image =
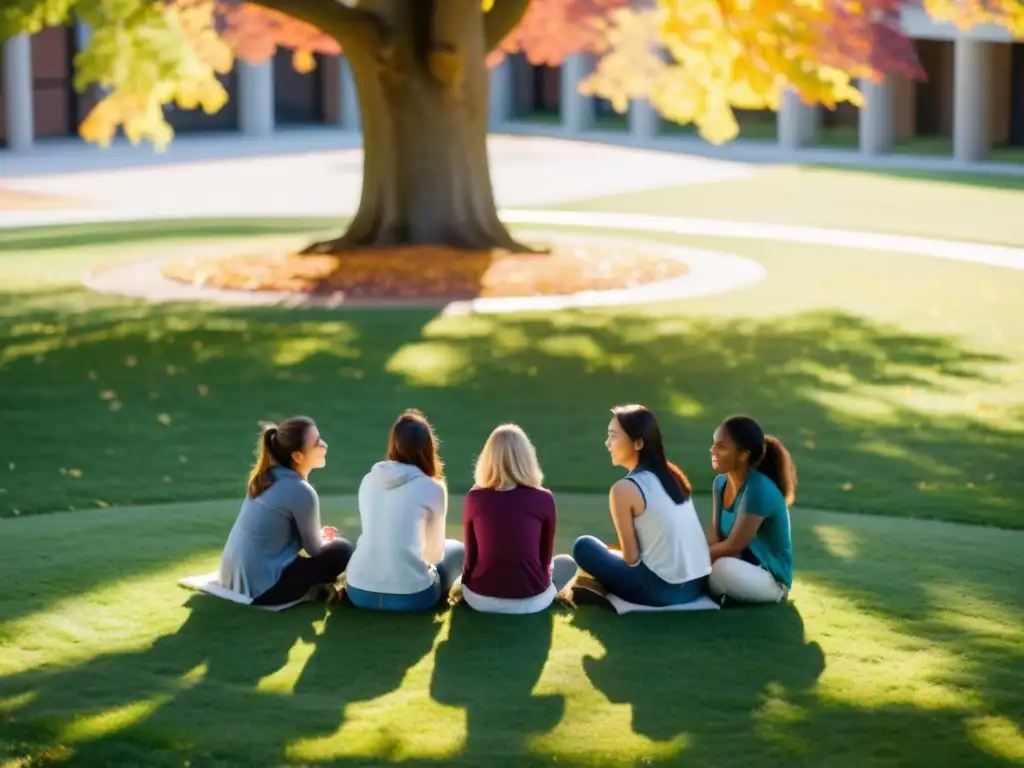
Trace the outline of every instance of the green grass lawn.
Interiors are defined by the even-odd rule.
[[[799,574],[790,605],[709,613],[619,617],[591,607],[516,618],[477,615],[462,605],[449,614],[392,616],[309,604],[274,616],[180,590],[175,578],[212,569],[239,502],[229,501],[52,515],[0,521],[0,580],[0,764],[83,766],[116,765],[174,766],[315,764],[551,765],[823,766],[1012,766],[1024,759],[1020,722],[1024,706],[1024,603],[1018,584],[1024,533],[929,522],[802,511],[793,517]],[[610,536],[605,496],[559,496],[559,550],[584,530]],[[324,520],[355,536],[358,523],[352,497],[324,499]],[[460,499],[452,497],[452,519],[457,521]]]
[[[0,446],[0,606],[0,765],[262,765],[297,764],[526,765],[865,766],[1011,766],[1024,762],[1024,603],[1018,583],[1024,539],[1024,530],[1024,272],[902,255],[724,238],[662,238],[755,258],[769,271],[765,282],[727,295],[646,308],[447,318],[427,310],[333,312],[150,304],[88,294],[78,283],[83,270],[102,263],[219,239],[225,250],[306,239],[331,225],[323,220],[150,223],[5,231],[0,248],[0,383],[4,433]],[[387,427],[402,407],[422,407],[437,424],[454,492],[468,487],[473,457],[495,423],[517,420],[534,436],[550,486],[559,491],[559,547],[585,531],[610,536],[605,490],[615,478],[602,445],[610,405],[642,401],[659,413],[672,455],[703,490],[711,486],[707,450],[715,424],[732,411],[752,412],[792,448],[802,478],[793,520],[798,578],[790,606],[705,614],[616,617],[591,608],[517,620],[476,615],[464,607],[444,616],[388,616],[309,605],[275,616],[188,594],[175,578],[212,569],[238,506],[259,420],[304,412],[316,417],[331,447],[329,465],[313,478],[323,493],[348,493],[384,448]],[[1024,245],[1020,182],[973,177],[906,178],[824,169],[775,169],[744,179],[582,202],[577,208],[786,222]],[[324,499],[325,520],[357,536],[352,498]]]
[[[615,479],[602,444],[609,409],[621,401],[643,401],[661,415],[671,452],[701,488],[711,487],[707,450],[716,423],[733,411],[750,411],[792,448],[801,474],[800,503],[819,508],[926,517],[1022,527],[1024,407],[1024,273],[910,256],[720,238],[689,238],[685,241],[752,257],[768,267],[768,280],[742,291],[674,306],[497,316],[441,317],[432,311],[341,312],[161,305],[91,295],[76,285],[82,269],[149,249],[178,248],[197,235],[185,224],[70,229],[65,242],[56,231],[13,234],[0,252],[0,338],[0,398],[7,406],[0,470],[0,514],[9,515],[62,509],[233,496],[240,491],[259,421],[305,411],[317,419],[332,447],[333,466],[318,481],[327,492],[349,492],[384,447],[387,427],[402,407],[419,406],[438,424],[453,489],[468,488],[473,458],[494,424],[519,421],[535,439],[553,489],[598,492]],[[276,238],[291,228],[310,232],[317,221],[262,224]],[[1017,223],[1009,220],[995,238],[1011,238]],[[225,222],[224,237],[238,238],[237,223]],[[958,187],[967,198],[995,191]],[[215,236],[218,224],[204,223],[204,238]],[[734,183],[737,190],[760,182],[755,178]],[[244,247],[226,239],[225,250]]]

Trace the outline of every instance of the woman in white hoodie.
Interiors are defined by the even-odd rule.
[[[360,608],[400,612],[430,610],[443,600],[463,569],[464,547],[458,540],[446,540],[447,490],[443,475],[443,464],[437,452],[438,441],[430,424],[419,411],[412,409],[404,412],[391,428],[386,461],[376,463],[360,484],[358,500],[362,531],[346,572],[346,589],[351,602]]]

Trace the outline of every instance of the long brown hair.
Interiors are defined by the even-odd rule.
[[[264,426],[257,442],[255,463],[248,476],[247,495],[251,498],[257,497],[271,487],[275,480],[271,467],[278,466],[292,468],[292,453],[303,450],[307,434],[315,425],[312,419],[304,416],[297,416],[286,420],[277,425],[269,424]]]
[[[443,463],[438,453],[439,441],[432,426],[423,414],[418,409],[407,409],[398,418],[390,429],[386,460],[416,466],[429,477],[443,481]]]
[[[611,411],[631,441],[643,440],[643,445],[639,452],[637,468],[633,471],[650,470],[658,479],[664,490],[677,505],[688,501],[692,494],[692,487],[685,473],[676,465],[667,459],[660,427],[653,413],[645,406],[633,404],[615,407]]]

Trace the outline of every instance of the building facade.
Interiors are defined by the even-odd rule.
[[[910,5],[903,12],[903,25],[916,44],[929,81],[920,83],[894,75],[881,84],[863,83],[867,104],[862,110],[846,104],[833,111],[805,105],[797,98],[788,96],[779,112],[741,114],[741,139],[775,143],[781,153],[816,146],[846,147],[870,157],[897,152],[949,155],[961,162],[978,162],[1020,148],[1015,156],[1024,161],[1024,43],[1013,41],[1001,27],[980,27],[965,33],[950,25],[937,24],[920,9]],[[279,50],[275,58],[261,65],[238,64],[233,72],[221,78],[230,95],[228,105],[212,116],[196,110],[167,109],[168,120],[178,133],[236,131],[249,136],[265,136],[284,126],[308,124],[336,125],[347,130],[358,130],[358,106],[351,77],[343,57],[318,57],[318,67],[309,74],[298,74],[291,65],[291,51]],[[566,138],[610,131],[626,132],[640,144],[666,133],[686,133],[687,128],[666,124],[646,102],[633,103],[627,115],[617,115],[607,103],[578,93],[577,86],[591,71],[592,59],[583,54],[570,57],[560,68],[533,67],[520,57],[511,57],[492,72],[491,123],[494,130],[553,132]],[[87,28],[54,28],[4,41],[0,70],[0,146],[15,153],[52,138],[72,136],[99,96],[95,90],[79,95],[73,89],[73,56],[89,41]]]

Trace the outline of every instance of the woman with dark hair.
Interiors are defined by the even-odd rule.
[[[351,543],[336,537],[336,528],[321,528],[318,494],[308,481],[309,472],[326,466],[327,445],[312,419],[300,416],[264,428],[257,445],[257,460],[249,475],[247,494],[223,552],[220,570],[220,585],[251,598],[256,605],[281,605],[301,599],[315,586],[326,585],[328,599],[334,598],[333,584],[345,569],[353,550]]]
[[[793,563],[789,507],[795,499],[796,471],[790,454],[776,437],[766,435],[758,422],[746,415],[727,418],[715,432],[711,449],[712,466],[718,474],[713,485],[713,515],[708,537],[713,565],[709,585],[713,594],[730,598],[739,602],[782,602],[792,587]]]
[[[612,520],[618,535],[620,552],[612,551],[596,538],[584,535],[574,543],[573,555],[579,567],[595,579],[605,590],[633,603],[654,606],[687,604],[700,596],[711,566],[708,549],[691,496],[691,486],[684,473],[667,459],[658,422],[651,411],[639,404],[613,408],[606,443],[613,465],[629,470],[627,476],[612,486],[609,501]]]
[[[362,532],[346,574],[346,590],[352,603],[361,608],[389,611],[410,611],[429,610],[442,601],[462,571],[464,556],[463,544],[456,540],[446,540],[447,490],[444,479],[442,462],[437,452],[438,440],[429,422],[418,410],[410,409],[401,414],[390,430],[386,460],[376,463],[361,482],[358,498]]]

